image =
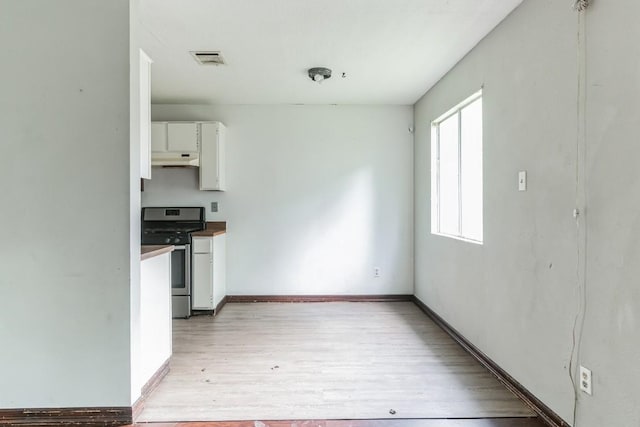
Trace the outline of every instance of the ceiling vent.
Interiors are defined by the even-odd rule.
[[[191,51],[190,53],[199,64],[204,65],[222,65],[225,63],[223,57],[219,51]]]

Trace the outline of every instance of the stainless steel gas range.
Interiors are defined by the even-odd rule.
[[[175,246],[175,250],[171,254],[172,314],[173,318],[187,318],[191,316],[191,291],[192,287],[191,256],[191,232],[203,230],[206,226],[205,217],[205,211],[203,207],[147,207],[142,209],[141,241],[142,245],[161,245],[170,244]]]

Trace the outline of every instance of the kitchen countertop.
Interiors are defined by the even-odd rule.
[[[171,252],[175,249],[175,245],[141,245],[141,260],[145,260],[160,255]]]
[[[206,229],[201,231],[192,232],[190,236],[211,237],[226,233],[226,222],[223,221],[219,222],[206,222]]]

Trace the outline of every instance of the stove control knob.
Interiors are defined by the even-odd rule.
[[[171,239],[170,238],[166,238],[165,241],[165,243],[170,243],[171,241]]]
[[[174,241],[174,243],[179,243],[180,241],[180,239],[179,238],[175,238]]]

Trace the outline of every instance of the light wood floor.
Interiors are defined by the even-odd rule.
[[[138,421],[298,420],[413,418],[503,418],[534,417],[533,412],[507,390],[410,302],[368,303],[331,302],[327,303],[229,303],[215,319],[207,316],[174,321],[174,346],[170,372],[147,401]]]
[[[373,420],[311,420],[279,421],[237,421],[201,422],[155,423],[138,423],[125,427],[545,427],[544,423],[535,418],[495,418],[487,419],[395,419]]]

